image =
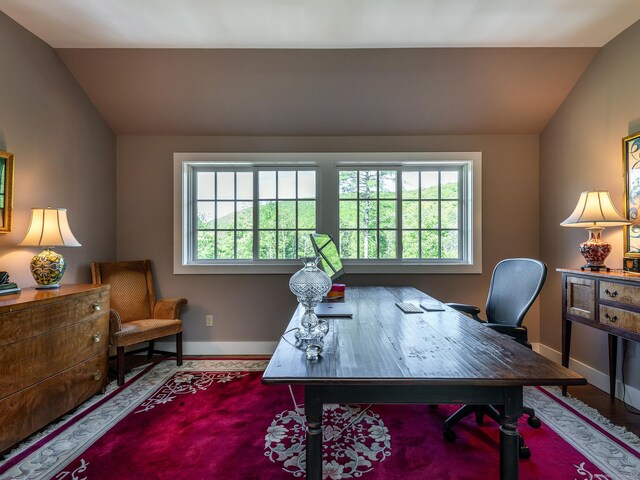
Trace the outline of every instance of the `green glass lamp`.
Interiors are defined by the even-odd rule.
[[[72,247],[82,246],[74,236],[69,227],[66,208],[32,208],[29,228],[24,238],[18,245],[23,246],[41,246],[45,248],[41,253],[33,257],[30,264],[31,272],[37,284],[36,289],[52,289],[59,288],[59,283],[64,273],[66,266],[66,262],[63,256],[52,249],[59,246]]]

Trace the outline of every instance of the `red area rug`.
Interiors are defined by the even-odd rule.
[[[304,418],[302,414],[303,392],[299,389],[290,390],[285,386],[265,386],[261,384],[261,371],[267,362],[259,360],[188,360],[179,370],[173,362],[164,362],[135,377],[124,386],[94,400],[37,439],[33,439],[5,458],[0,466],[0,479],[85,479],[89,480],[206,479],[242,480],[253,479],[292,479],[304,477]],[[447,443],[442,438],[442,423],[458,406],[439,406],[436,410],[422,405],[331,405],[324,409],[324,478],[333,480],[359,478],[366,480],[459,479],[499,478],[498,427],[489,419],[479,428],[471,415],[458,425],[456,443]],[[613,479],[636,480],[640,478],[640,457],[636,438],[610,425],[601,425],[576,410],[578,403],[573,406],[546,390],[527,387],[524,401],[535,408],[543,423],[541,429],[534,429],[521,419],[520,430],[532,452],[531,459],[520,461],[520,479]]]

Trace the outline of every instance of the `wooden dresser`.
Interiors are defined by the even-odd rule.
[[[107,382],[107,369],[109,334],[109,285],[64,285],[60,289],[52,290],[24,289],[20,294],[0,296],[0,452],[5,450],[80,404],[95,393],[104,390]]]
[[[609,334],[609,359],[610,397],[615,398],[617,343],[617,337],[636,341],[640,341],[640,275],[623,271],[597,272],[562,269],[558,269],[562,274],[563,293],[562,324],[562,364],[567,368],[570,355],[571,329],[572,321],[605,331]]]

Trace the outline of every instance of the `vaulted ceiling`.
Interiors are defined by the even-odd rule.
[[[0,9],[55,49],[116,134],[245,135],[371,135],[540,133],[601,47],[640,18],[640,3],[636,0],[453,0],[445,2],[437,0],[220,0],[205,2],[198,0],[99,0],[0,0]]]
[[[58,53],[117,134],[248,135],[383,135],[536,133],[540,132],[596,53],[596,49],[431,49],[333,50],[161,50],[62,49]]]

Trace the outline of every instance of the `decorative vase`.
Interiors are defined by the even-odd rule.
[[[43,252],[33,257],[30,264],[30,270],[37,284],[35,289],[55,289],[60,287],[59,283],[64,273],[66,266],[65,259],[51,248],[46,248]]]
[[[328,326],[326,322],[319,320],[314,311],[315,307],[329,291],[332,285],[330,277],[318,267],[319,257],[305,257],[301,259],[304,263],[304,267],[293,275],[289,282],[289,286],[292,293],[296,296],[299,303],[303,306],[305,310],[301,318],[301,326],[295,334],[295,336],[300,345],[306,348],[309,344],[321,345],[324,337],[328,330]]]
[[[580,251],[587,263],[582,269],[599,270],[609,270],[604,263],[605,260],[611,251],[611,245],[603,241],[601,238],[602,227],[590,227],[586,229],[589,231],[589,239],[586,241],[580,244]]]

